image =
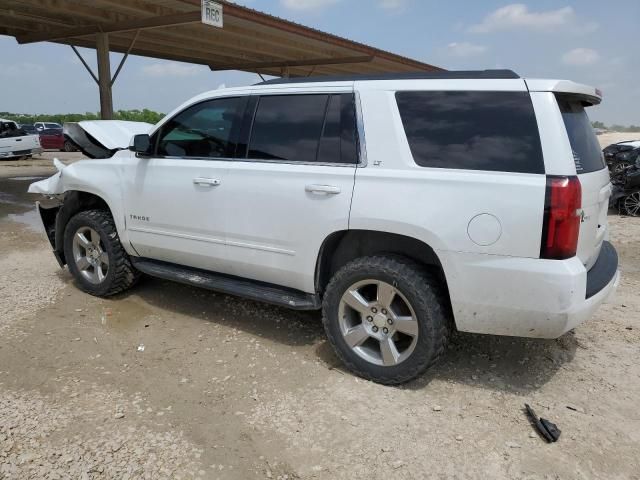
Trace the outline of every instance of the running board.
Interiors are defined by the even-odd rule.
[[[145,258],[131,257],[132,262],[135,268],[144,273],[159,278],[174,281],[215,291],[264,302],[297,310],[316,310],[321,308],[321,303],[318,296],[287,288],[265,283],[208,271]]]

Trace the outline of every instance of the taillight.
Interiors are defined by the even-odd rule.
[[[581,185],[577,176],[547,176],[544,217],[540,257],[547,259],[567,259],[576,255],[581,219]]]

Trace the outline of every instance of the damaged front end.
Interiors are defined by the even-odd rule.
[[[140,122],[112,121],[84,121],[71,125],[67,124],[66,132],[90,159],[85,159],[66,165],[56,158],[53,162],[57,170],[53,176],[30,185],[27,192],[43,195],[37,206],[44,228],[57,260],[62,267],[67,263],[64,251],[64,232],[68,222],[73,216],[81,211],[96,209],[109,212],[115,221],[116,227],[122,234],[125,230],[124,217],[120,201],[123,170],[129,162],[130,158],[128,150],[130,141],[136,134],[148,133],[152,125]]]
[[[64,124],[64,134],[82,153],[90,158],[99,159],[110,158],[119,150],[127,149],[131,140],[134,135],[148,133],[154,126],[144,122],[140,122],[116,120],[97,120],[95,121],[68,122]]]
[[[46,200],[37,201],[36,205],[46,233],[47,238],[51,244],[54,255],[62,269],[67,263],[64,250],[64,236],[65,228],[70,219],[80,211],[94,209],[99,209],[103,210],[107,208],[103,200],[93,195],[78,191],[70,191],[64,194],[52,195],[47,196]]]
[[[41,202],[37,200],[36,205],[37,209],[40,216],[48,239],[52,247],[54,255],[62,269],[66,263],[64,256],[63,248],[58,249],[56,246],[56,220],[59,212],[62,206],[62,202],[60,202],[55,206],[43,206]]]
[[[54,255],[61,268],[66,264],[62,244],[62,239],[58,240],[56,237],[56,232],[60,232],[63,228],[57,228],[59,213],[64,203],[64,197],[62,179],[62,172],[66,166],[58,159],[54,159],[53,164],[59,172],[48,178],[34,183],[29,186],[28,191],[30,193],[45,195],[46,199],[36,202],[36,206],[42,222],[47,237],[52,247]]]

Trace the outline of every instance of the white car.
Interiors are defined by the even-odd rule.
[[[61,205],[41,210],[44,226],[61,266],[66,264],[81,289],[98,296],[112,295],[133,286],[140,272],[296,309],[322,309],[326,333],[338,356],[354,373],[384,384],[404,383],[422,373],[440,357],[454,328],[465,332],[547,338],[557,337],[583,322],[614,292],[619,280],[617,253],[608,239],[607,210],[611,187],[607,169],[584,107],[601,102],[599,91],[570,81],[524,79],[509,70],[268,81],[254,86],[212,91],[193,98],[169,114],[147,134],[139,134],[108,159],[74,162],[49,179],[32,184],[28,191],[57,196]],[[101,139],[96,125],[91,138]]]
[[[42,131],[52,129],[60,130],[64,127],[58,123],[50,122],[35,122],[34,125],[37,131]]]
[[[4,119],[0,119],[0,159],[28,157],[34,154],[42,153],[42,149],[38,135],[28,135],[13,121]]]

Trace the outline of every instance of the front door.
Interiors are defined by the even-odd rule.
[[[240,114],[246,101],[241,97],[209,100],[190,106],[165,123],[152,137],[153,152],[148,158],[139,156],[131,163],[126,185],[126,221],[131,243],[140,256],[215,271],[225,272],[226,268],[224,215],[226,207],[222,191],[229,188],[226,182],[228,160],[234,155]]]
[[[333,232],[347,230],[357,159],[355,116],[353,93],[326,93],[275,95],[263,95],[250,103],[247,116],[255,120],[243,126],[242,141],[238,156],[229,166],[225,180],[225,201],[229,205],[225,222],[227,238],[228,258],[234,274],[245,277],[314,293],[314,276],[317,254],[324,239]]]

